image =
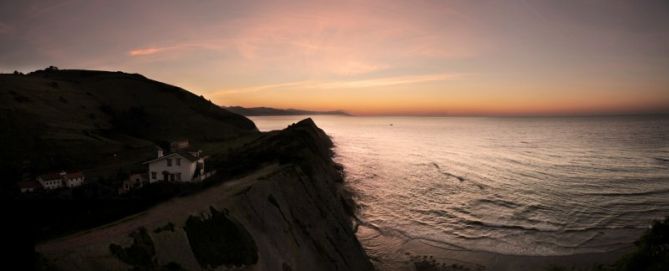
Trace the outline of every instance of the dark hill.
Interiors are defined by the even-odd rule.
[[[50,68],[25,75],[17,74],[0,74],[0,120],[0,141],[3,145],[0,160],[3,178],[1,190],[5,191],[21,178],[19,172],[39,173],[46,170],[61,169],[80,169],[118,162],[138,161],[154,153],[154,145],[185,137],[194,142],[203,142],[227,140],[258,132],[253,122],[246,118],[221,108],[202,97],[177,87],[148,79],[142,75],[116,72],[78,70],[60,70]]]

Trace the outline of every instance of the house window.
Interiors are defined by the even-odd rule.
[[[181,158],[177,158],[176,161],[176,165],[179,166],[181,165]]]
[[[177,180],[180,181],[181,181],[181,173],[177,173],[176,176]]]
[[[172,159],[166,159],[167,163],[167,166],[170,167],[172,166]]]
[[[174,174],[170,174],[171,181],[175,181],[175,175]]]
[[[157,177],[157,173],[155,172],[151,172],[151,177],[152,179],[156,179]]]

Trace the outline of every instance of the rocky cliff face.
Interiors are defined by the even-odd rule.
[[[337,167],[331,160],[331,140],[308,119],[279,132],[270,133],[247,145],[240,157],[218,162],[219,170],[225,170],[225,165],[235,160],[245,164],[254,161],[260,165],[250,174],[218,185],[196,194],[171,200],[139,214],[99,228],[39,244],[36,249],[42,258],[42,267],[72,270],[217,270],[282,270],[371,270],[372,266],[356,238],[351,225],[350,208],[342,188],[342,177]]]

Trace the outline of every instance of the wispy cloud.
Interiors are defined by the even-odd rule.
[[[143,48],[139,49],[130,50],[129,55],[134,56],[141,56],[150,55],[166,50],[166,48]]]
[[[321,89],[325,90],[344,89],[356,89],[382,87],[409,84],[414,84],[435,81],[439,81],[454,80],[465,76],[464,74],[446,73],[433,74],[389,77],[354,80],[326,81],[320,81],[312,80],[289,82],[254,86],[250,87],[238,88],[215,91],[212,95],[217,96],[240,93],[248,93],[274,90],[290,88],[299,89]]]
[[[464,74],[439,73],[441,74],[416,75],[378,78],[360,80],[327,82],[317,85],[323,89],[364,88],[379,87],[421,83],[433,81],[443,81],[461,78]]]
[[[214,95],[219,95],[239,93],[248,93],[257,92],[265,90],[269,90],[285,88],[294,87],[298,87],[302,88],[306,86],[311,86],[316,83],[313,81],[297,81],[295,82],[291,82],[271,84],[239,88],[221,90],[214,92]]]
[[[179,44],[170,46],[160,47],[151,47],[139,48],[131,50],[127,53],[131,56],[138,57],[151,55],[168,52],[169,51],[175,51],[187,49],[221,49],[225,47],[216,43],[185,43],[183,44]]]

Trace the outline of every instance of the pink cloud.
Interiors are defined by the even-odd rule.
[[[149,47],[134,49],[127,53],[131,56],[144,56],[151,55],[168,52],[169,51],[180,51],[196,49],[211,49],[216,50],[224,48],[224,46],[220,45],[215,42],[214,43],[210,42],[208,43],[203,42],[199,43],[190,43],[178,44],[170,46],[160,47]]]
[[[12,26],[6,23],[0,22],[0,34],[7,34],[13,31],[15,29]]]
[[[165,48],[143,48],[139,49],[130,50],[129,55],[134,56],[142,56],[154,54],[165,50]]]
[[[145,56],[174,51],[205,49],[224,50],[235,55],[236,59],[225,59],[229,65],[243,68],[250,73],[270,73],[275,69],[290,70],[293,74],[309,77],[346,76],[357,76],[390,69],[400,69],[422,61],[436,61],[443,59],[468,57],[476,55],[477,46],[472,45],[471,37],[466,35],[460,24],[454,23],[447,26],[435,26],[433,22],[422,18],[444,15],[427,7],[409,9],[402,4],[366,3],[321,5],[323,4],[299,3],[281,4],[279,8],[273,4],[265,5],[255,12],[258,16],[247,16],[225,19],[197,29],[199,40],[191,40],[183,44],[138,48],[128,52],[132,56]],[[438,7],[450,14],[454,13],[443,7]]]
[[[310,80],[270,84],[222,90],[217,91],[210,93],[214,96],[224,96],[229,94],[246,93],[284,89],[331,89],[335,90],[352,89],[359,89],[391,86],[409,84],[425,83],[425,82],[454,80],[462,78],[465,74],[445,73],[436,73],[434,74],[427,74],[400,76],[396,76],[354,80],[323,80],[325,81]]]
[[[426,14],[406,12],[391,15],[375,11],[376,6],[356,6],[352,8],[346,5],[313,10],[309,5],[298,5],[293,7],[276,10],[262,16],[242,19],[231,23],[230,27],[235,29],[232,39],[241,57],[248,61],[257,61],[261,63],[289,63],[317,74],[355,75],[404,66],[418,61],[468,57],[476,55],[477,48],[472,41],[472,37],[466,34],[466,29],[460,29],[461,24],[453,23],[449,26],[435,26],[432,22],[419,19]]]

